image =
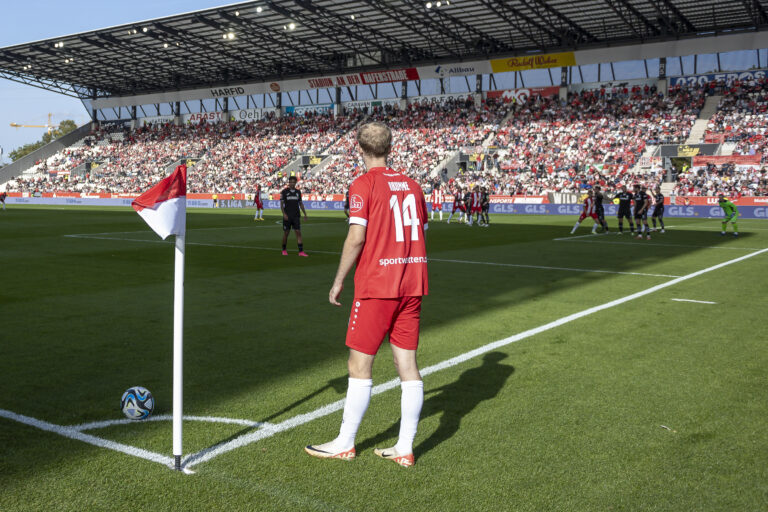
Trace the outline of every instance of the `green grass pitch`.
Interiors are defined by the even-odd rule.
[[[422,369],[560,319],[567,321],[425,376],[425,404],[415,445],[416,465],[406,470],[373,455],[374,446],[389,446],[397,438],[399,389],[374,395],[357,439],[358,458],[351,462],[317,460],[304,454],[303,445],[328,441],[338,433],[341,411],[315,418],[194,465],[190,475],[173,472],[162,465],[0,417],[0,507],[2,511],[164,510],[304,511],[768,511],[768,328],[765,324],[768,252],[759,254],[624,301],[620,300],[673,280],[768,248],[768,222],[740,220],[741,238],[720,237],[718,219],[668,219],[669,230],[647,242],[613,234],[590,236],[587,223],[571,238],[572,217],[494,216],[490,228],[432,222],[428,234],[430,294],[424,301],[419,359]],[[133,384],[148,387],[157,399],[155,415],[171,414],[173,256],[172,241],[162,242],[131,209],[10,207],[0,215],[0,409],[63,427],[120,418],[120,394]],[[185,310],[185,414],[280,424],[343,399],[346,386],[345,330],[353,288],[350,276],[339,309],[326,302],[347,227],[340,214],[312,212],[302,228],[310,258],[297,258],[294,235],[289,240],[289,257],[279,255],[281,228],[273,211],[261,222],[252,221],[253,211],[192,210],[188,216]],[[171,422],[156,421],[89,429],[84,433],[170,457]],[[259,431],[249,425],[186,421],[183,451],[192,454]],[[396,375],[385,343],[374,366],[374,385],[391,381]],[[613,301],[619,303],[590,314],[567,317]]]

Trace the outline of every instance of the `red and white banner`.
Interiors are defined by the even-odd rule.
[[[719,165],[726,164],[733,164],[741,166],[752,166],[759,167],[762,158],[762,154],[756,154],[754,155],[745,155],[697,156],[693,157],[692,167],[703,166],[710,164]]]
[[[151,228],[163,239],[167,238],[170,234],[181,235],[185,233],[186,207],[186,164],[178,165],[172,174],[138,197],[132,202],[132,206]]]
[[[559,94],[559,87],[555,86],[548,87],[525,88],[504,90],[490,91],[486,93],[486,98],[500,98],[507,103],[512,101],[520,103],[524,102],[531,96],[540,96],[545,97],[557,95]]]

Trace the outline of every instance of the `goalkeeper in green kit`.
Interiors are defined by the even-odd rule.
[[[732,224],[734,232],[734,237],[738,237],[738,231],[737,220],[739,216],[739,212],[735,204],[731,201],[725,198],[724,194],[719,194],[719,206],[723,209],[725,216],[722,223],[722,227],[721,236],[725,236],[728,222]]]

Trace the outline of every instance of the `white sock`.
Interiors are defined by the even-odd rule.
[[[401,417],[399,437],[394,450],[399,454],[404,455],[412,453],[413,449],[413,443],[417,430],[418,423],[424,399],[423,381],[419,380],[407,381],[401,383]]]
[[[594,224],[592,230],[593,235],[597,230],[597,224]]]
[[[259,218],[263,218],[263,210],[259,210]]]
[[[441,209],[439,212],[439,217],[441,222],[443,218],[443,213]]]
[[[370,401],[372,386],[372,379],[361,379],[349,378],[349,382],[344,409],[342,425],[341,424],[339,435],[334,442],[337,452],[348,450],[354,447],[355,438],[359,427]]]
[[[571,234],[575,233],[580,224],[577,220],[571,232]]]

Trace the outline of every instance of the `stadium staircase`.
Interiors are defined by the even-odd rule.
[[[661,184],[661,190],[662,194],[666,197],[670,197],[677,183],[673,182],[665,182]]]
[[[37,162],[45,160],[53,156],[60,151],[77,143],[79,143],[89,135],[93,124],[89,122],[84,125],[36,150],[30,153],[8,165],[0,168],[0,184],[4,184],[16,176],[33,174],[37,174]]]
[[[483,148],[488,148],[492,144],[496,137],[498,131],[494,131],[489,134],[483,142],[482,145]],[[514,115],[515,111],[514,107],[509,110],[505,116],[499,123],[499,128],[504,126]]]
[[[453,169],[458,168],[458,162],[461,152],[462,151],[456,150],[457,151],[452,151],[446,154],[446,157],[431,171],[430,176],[433,179],[441,175],[442,171],[447,168],[453,163],[454,165],[450,168]],[[456,174],[455,170],[452,174],[449,168],[449,170],[444,177],[449,178]]]
[[[701,142],[706,131],[710,119],[716,112],[722,96],[708,96],[706,99],[705,104],[693,126],[685,143],[688,144],[697,144]]]

